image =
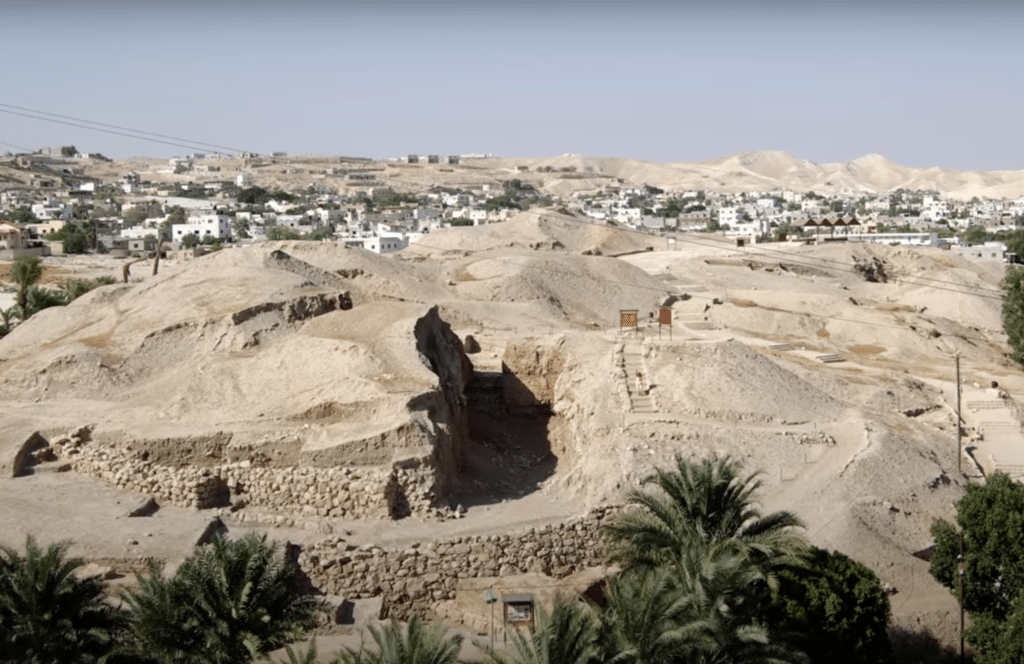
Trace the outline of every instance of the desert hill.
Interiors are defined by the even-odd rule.
[[[915,168],[898,165],[878,154],[865,155],[849,162],[820,164],[779,151],[752,151],[701,162],[656,163],[620,157],[569,155],[546,157],[464,159],[460,164],[409,164],[398,160],[353,162],[320,156],[295,156],[280,158],[226,158],[217,161],[218,172],[169,173],[166,160],[136,158],[111,162],[89,159],[66,161],[69,166],[83,169],[85,176],[113,183],[128,171],[138,172],[145,180],[161,183],[211,182],[233,178],[237,174],[247,174],[257,185],[272,189],[301,190],[313,183],[334,190],[344,190],[353,183],[345,181],[344,172],[371,174],[376,180],[366,186],[387,186],[403,192],[425,193],[437,187],[460,189],[500,188],[502,182],[515,178],[531,183],[544,193],[566,198],[575,193],[594,193],[608,185],[638,187],[648,184],[672,191],[703,190],[730,192],[788,190],[826,194],[884,193],[897,189],[936,191],[951,198],[1015,198],[1024,194],[1024,170],[1004,171],[971,171],[942,167]],[[29,182],[30,171],[0,165],[0,181],[15,185]],[[333,175],[327,174],[328,169],[339,170]],[[60,167],[60,159],[51,159]]]
[[[570,156],[542,159],[481,159],[481,166],[512,171],[517,166],[527,166],[533,171],[543,168],[572,171],[545,180],[545,188],[556,194],[600,185],[600,178],[615,178],[634,185],[647,184],[673,190],[714,190],[726,192],[765,191],[786,189],[800,192],[813,191],[823,194],[885,192],[900,188],[911,190],[934,190],[953,198],[968,199],[974,196],[995,198],[1014,197],[1024,194],[1024,171],[963,171],[941,167],[915,168],[899,166],[879,155],[867,155],[846,163],[819,164],[778,151],[757,151],[738,154],[704,162],[663,164],[619,158]]]

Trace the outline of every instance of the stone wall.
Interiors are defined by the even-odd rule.
[[[136,451],[100,444],[77,432],[54,439],[52,446],[56,455],[76,472],[94,478],[121,489],[148,494],[160,501],[188,508],[204,509],[231,505],[248,506],[305,517],[384,518],[413,514],[424,515],[431,513],[432,472],[427,467],[406,462],[401,466],[366,468],[259,467],[245,461],[200,467],[191,466],[175,467],[155,463]]]
[[[353,546],[340,537],[329,537],[300,551],[297,557],[298,566],[313,588],[325,594],[357,599],[382,595],[391,615],[403,619],[415,614],[422,615],[433,613],[438,603],[454,599],[458,579],[515,576],[528,571],[561,579],[581,569],[603,565],[605,550],[601,526],[612,513],[612,508],[601,508],[586,515],[557,524],[531,528],[516,534],[461,537],[414,544],[406,548],[386,548],[375,545]]]

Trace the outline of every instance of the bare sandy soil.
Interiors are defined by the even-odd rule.
[[[228,430],[252,440],[271,435],[309,441],[365,434],[405,417],[407,399],[438,379],[407,349],[410,323],[431,304],[462,338],[471,333],[482,349],[470,357],[479,371],[500,371],[508,348],[527,343],[547,369],[530,380],[555,414],[518,420],[473,413],[471,445],[453,500],[468,509],[458,520],[328,521],[333,532],[348,530],[354,543],[402,544],[459,534],[496,533],[579,514],[591,506],[618,502],[651,469],[681,455],[730,454],[762,474],[765,508],[796,510],[812,543],[844,552],[870,565],[893,590],[894,624],[955,642],[957,605],[927,574],[927,563],[913,555],[929,546],[933,518],[950,517],[967,481],[979,481],[973,464],[958,473],[953,356],[959,354],[966,384],[999,382],[1000,394],[974,397],[1011,400],[1024,389],[1020,371],[1008,361],[999,316],[999,264],[973,263],[941,251],[851,244],[811,247],[753,246],[738,250],[698,234],[680,243],[680,252],[651,251],[614,258],[602,254],[643,247],[644,238],[574,222],[563,215],[530,213],[503,224],[434,234],[423,244],[391,258],[323,244],[285,243],[230,250],[166,268],[136,283],[104,287],[67,307],[42,313],[0,341],[0,462],[10,458],[31,432],[60,433],[85,424],[123,436],[179,436]],[[166,506],[150,518],[125,516],[140,497],[106,488],[84,478],[42,470],[30,476],[0,479],[0,530],[6,543],[17,543],[29,532],[44,540],[72,539],[75,552],[92,559],[158,558],[172,564],[188,552],[210,515]],[[230,329],[217,322],[243,308],[316,292],[302,277],[265,268],[262,258],[275,248],[346,278],[355,307],[303,320],[264,322],[260,328]],[[650,402],[639,402],[624,389],[619,357],[639,358],[650,383]],[[273,538],[309,542],[324,536],[314,528],[269,529]],[[618,309],[639,309],[641,322],[637,333],[619,333]],[[312,405],[359,405],[325,420],[307,415]],[[660,304],[673,309],[671,337],[653,321]],[[972,442],[977,459],[990,454],[983,439]],[[999,464],[1024,464],[1001,447]],[[250,527],[227,518],[233,532]]]

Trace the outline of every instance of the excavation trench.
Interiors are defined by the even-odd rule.
[[[537,491],[543,482],[554,474],[558,460],[552,451],[551,432],[559,417],[552,408],[555,383],[564,363],[556,348],[528,343],[508,345],[502,361],[501,371],[475,371],[465,393],[469,419],[469,434],[471,443],[453,499],[465,507],[490,504],[523,497]]]

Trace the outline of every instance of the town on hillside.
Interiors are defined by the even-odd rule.
[[[976,259],[1016,262],[1023,244],[1016,231],[1024,222],[1024,197],[953,199],[938,191],[900,188],[882,192],[737,188],[673,188],[536,160],[493,160],[487,155],[417,156],[378,161],[359,158],[199,154],[179,158],[117,161],[68,146],[0,156],[0,257],[97,253],[124,258],[151,255],[159,248],[162,255],[185,259],[225,247],[269,240],[300,239],[329,240],[383,254],[399,251],[439,228],[499,223],[521,210],[544,206],[591,223],[632,229],[665,239],[665,248],[672,248],[677,233],[708,232],[735,238],[737,243],[855,241],[943,247]]]

